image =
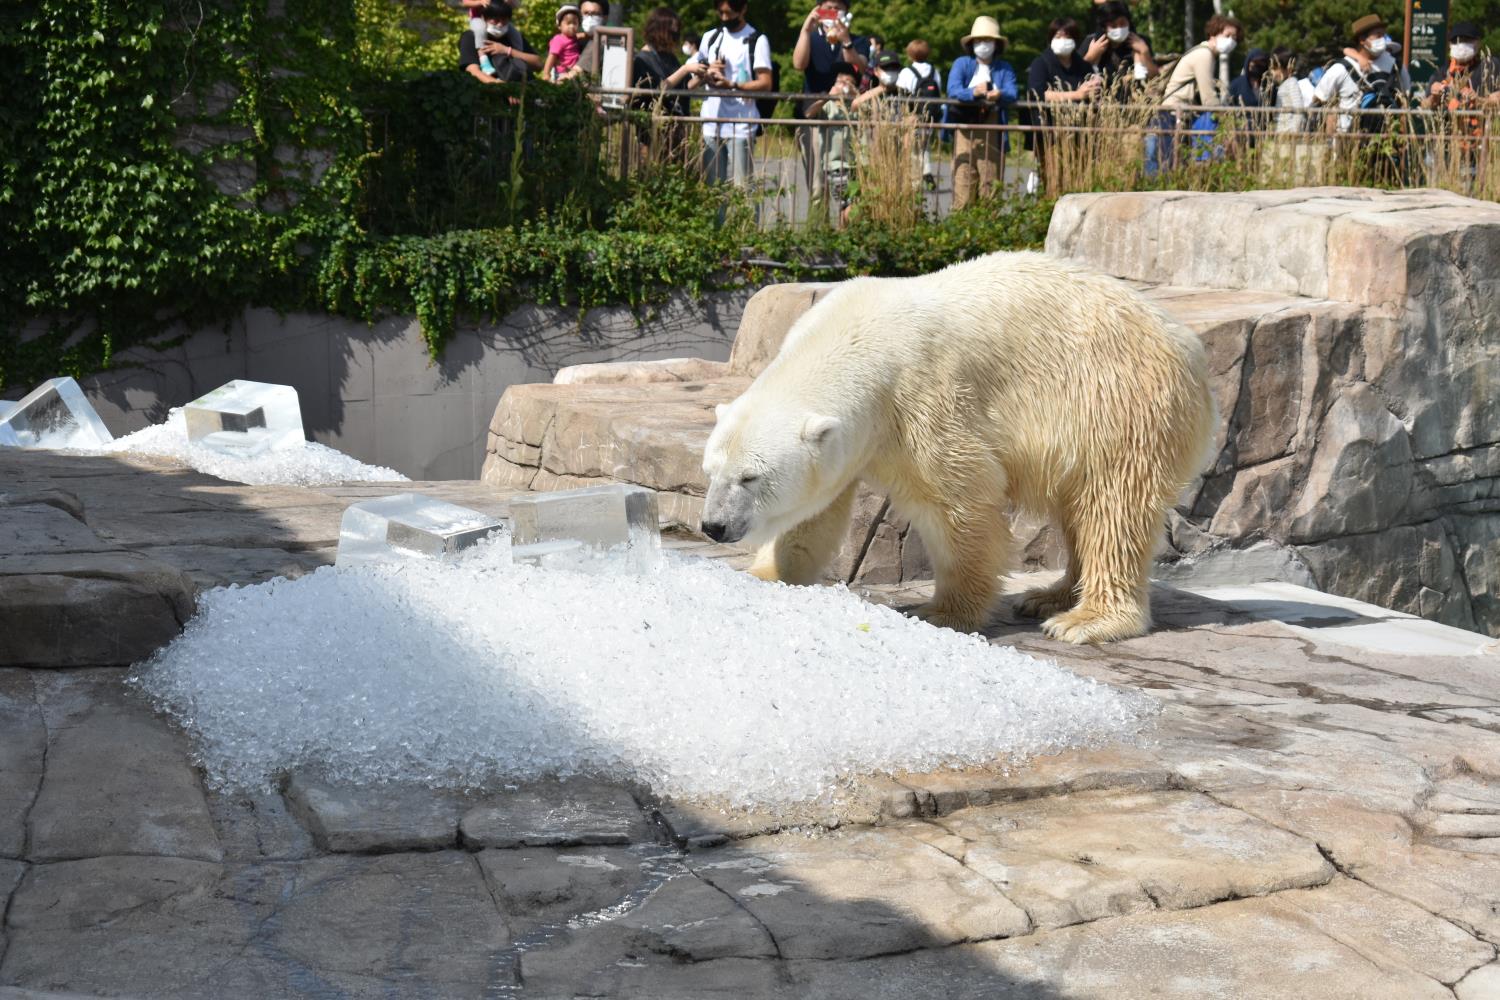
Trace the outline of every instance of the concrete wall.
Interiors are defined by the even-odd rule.
[[[118,357],[126,366],[80,380],[106,423],[118,437],[164,419],[168,411],[236,377],[292,385],[298,390],[308,436],[367,462],[389,466],[415,479],[477,479],[484,456],[489,420],[504,389],[514,383],[549,381],[559,368],[582,363],[689,356],[725,360],[751,289],[693,298],[680,294],[638,318],[625,308],[594,309],[580,319],[576,310],[528,305],[511,312],[498,324],[460,330],[435,364],[429,360],[414,317],[391,318],[371,326],[341,317],[250,309],[224,327],[189,331],[181,344],[164,352],[130,349]]]

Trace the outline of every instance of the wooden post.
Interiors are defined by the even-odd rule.
[[[1402,44],[1402,67],[1406,68],[1410,62],[1412,39],[1412,0],[1404,0],[1404,30]]]

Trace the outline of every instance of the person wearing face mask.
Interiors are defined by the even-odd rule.
[[[874,84],[857,97],[850,107],[855,109],[879,99],[898,93],[897,82],[903,67],[900,55],[895,52],[881,52],[875,58]]]
[[[598,28],[606,25],[607,7],[603,0],[582,0],[578,5],[580,21],[578,33],[578,39],[582,47],[579,65],[583,73],[590,77],[597,79],[601,63],[603,51],[596,34]]]
[[[477,45],[471,32],[462,33],[459,39],[460,69],[484,83],[519,82],[542,66],[541,56],[531,52],[523,36],[511,21],[513,11],[511,5],[501,0],[497,0],[475,10],[485,27],[484,41]]]
[[[1439,107],[1454,111],[1500,104],[1500,57],[1480,57],[1480,30],[1471,22],[1456,22],[1449,33],[1449,63],[1436,74],[1429,87],[1428,95],[1423,101],[1423,106],[1429,108]]]
[[[1149,40],[1134,31],[1130,9],[1122,0],[1106,0],[1095,7],[1096,18],[1102,29],[1088,36],[1083,43],[1083,60],[1098,69],[1104,78],[1104,86],[1110,95],[1123,102],[1134,100],[1142,84],[1160,74],[1160,68],[1155,61]]]
[[[1187,129],[1196,114],[1190,110],[1195,106],[1218,107],[1225,103],[1217,82],[1218,58],[1233,53],[1244,30],[1236,18],[1216,14],[1207,21],[1205,40],[1182,55],[1169,76],[1161,108],[1154,122],[1154,131],[1147,135],[1145,169],[1147,177],[1153,177],[1162,169],[1174,166],[1178,132]]]
[[[1247,54],[1245,66],[1241,74],[1231,80],[1227,99],[1232,106],[1254,108],[1271,103],[1271,99],[1263,93],[1263,79],[1270,66],[1270,55],[1261,48],[1251,48]]]
[[[803,93],[809,95],[798,104],[796,111],[799,118],[811,118],[810,110],[820,95],[830,93],[837,78],[836,67],[846,64],[853,66],[857,77],[872,65],[868,38],[852,33],[849,0],[826,0],[805,15],[792,54],[792,66],[804,74]],[[801,126],[795,131],[804,183],[812,199],[822,201],[826,192],[827,173],[820,161],[826,143],[819,127]]]
[[[659,6],[647,15],[643,31],[646,41],[633,60],[632,75],[634,88],[653,90],[674,90],[694,87],[706,69],[700,62],[680,63],[677,53],[682,37],[681,20],[673,9]],[[659,105],[662,115],[685,118],[689,113],[688,98],[680,96],[656,98],[638,94],[631,102],[635,109],[651,112]],[[667,148],[675,146],[680,139],[682,122],[659,123],[668,139]],[[652,133],[652,124],[643,122],[640,132],[642,144],[649,144]]]
[[[953,171],[953,211],[961,210],[976,198],[991,196],[1002,182],[1006,144],[1002,131],[994,129],[967,129],[964,125],[1007,123],[1007,107],[1017,99],[1017,83],[1014,69],[999,57],[1007,44],[994,17],[980,16],[975,19],[970,34],[960,39],[966,54],[959,57],[949,71],[947,88],[948,98],[965,103],[959,107],[951,107],[950,120],[959,126],[954,133]]]
[[[1052,103],[1075,103],[1087,100],[1100,91],[1102,80],[1094,65],[1085,60],[1078,50],[1082,35],[1081,28],[1074,19],[1065,17],[1054,20],[1048,27],[1049,47],[1033,60],[1028,71],[1028,92],[1031,100]]]
[[[1351,25],[1351,38],[1355,47],[1328,67],[1314,91],[1313,100],[1316,105],[1336,104],[1341,113],[1336,117],[1328,116],[1330,131],[1334,128],[1340,133],[1350,133],[1356,122],[1355,111],[1361,108],[1387,108],[1396,106],[1402,94],[1410,92],[1410,81],[1405,69],[1398,66],[1388,50],[1389,40],[1384,22],[1378,15],[1372,14],[1360,18]],[[1358,117],[1362,131],[1384,131],[1386,116],[1371,114]]]
[[[1053,20],[1048,27],[1049,46],[1031,64],[1028,70],[1028,100],[1049,105],[1074,104],[1089,101],[1101,92],[1105,80],[1096,67],[1085,60],[1079,49],[1082,31],[1075,19],[1066,17]],[[1045,165],[1050,137],[1045,130],[1032,134],[1032,147],[1040,175]],[[1054,123],[1054,116],[1046,111],[1032,111],[1031,122],[1044,128]]]
[[[739,93],[756,94],[773,88],[771,53],[768,39],[749,24],[746,18],[747,0],[717,0],[715,8],[720,24],[704,34],[699,51],[690,61],[705,66],[703,79],[708,87],[725,95],[716,95],[705,100],[701,108],[702,118],[753,119],[759,117],[756,101],[751,97],[732,96]],[[752,147],[756,126],[752,123],[705,121],[702,126],[704,145],[703,163],[706,177],[712,183],[731,182],[742,188],[750,183],[753,168]]]

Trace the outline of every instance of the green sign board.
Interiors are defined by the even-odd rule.
[[[1410,50],[1406,55],[1411,78],[1414,84],[1425,84],[1441,69],[1446,68],[1449,0],[1408,0],[1410,7]]]

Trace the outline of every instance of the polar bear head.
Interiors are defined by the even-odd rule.
[[[763,544],[825,509],[847,484],[845,425],[841,418],[793,406],[761,407],[746,395],[732,404],[717,407],[717,422],[706,446],[703,467],[709,481],[701,523],[703,533],[715,542]]]

